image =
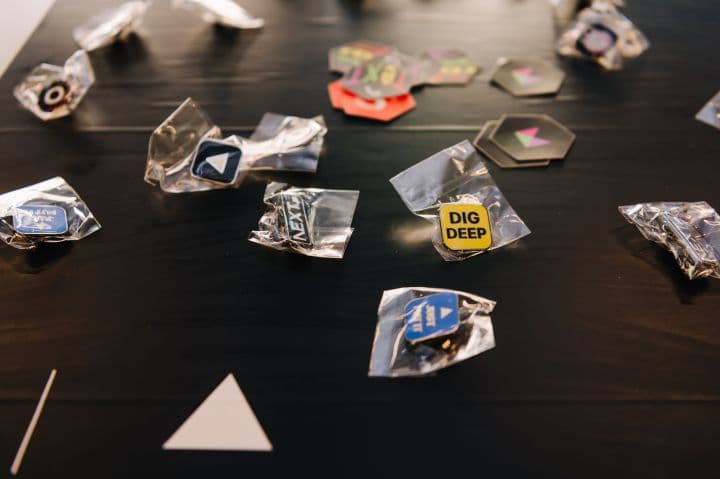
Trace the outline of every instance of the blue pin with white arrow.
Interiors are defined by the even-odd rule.
[[[445,292],[414,299],[406,304],[404,318],[406,327],[405,332],[405,337],[409,342],[414,343],[450,334],[456,331],[459,327],[459,315],[458,296],[453,293]]]

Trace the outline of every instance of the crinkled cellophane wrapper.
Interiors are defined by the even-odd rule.
[[[619,211],[630,223],[635,225],[645,238],[663,246],[672,253],[683,272],[691,279],[710,277],[720,278],[720,216],[707,202],[654,202],[619,207]]]
[[[434,288],[416,287],[408,287],[384,291],[378,310],[378,318],[369,367],[369,376],[389,377],[418,376],[430,374],[479,354],[495,347],[495,337],[490,315],[496,303],[486,298],[459,291]],[[406,306],[410,301],[435,294],[448,292],[456,294],[459,300],[460,326],[458,330],[441,341],[454,343],[451,348],[438,347],[431,342],[423,342],[414,345],[409,343],[404,336],[406,324],[404,320]]]

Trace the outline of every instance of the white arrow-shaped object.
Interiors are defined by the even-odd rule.
[[[230,373],[221,383],[189,417],[171,437],[163,444],[163,449],[178,450],[268,451],[272,451],[272,446],[241,390],[234,376]]]
[[[218,173],[223,174],[226,168],[229,155],[228,153],[224,153],[216,155],[207,158],[206,162],[212,166]]]

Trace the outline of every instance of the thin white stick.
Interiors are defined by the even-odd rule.
[[[44,390],[37,405],[32,418],[20,445],[10,470],[12,475],[17,475],[22,461],[29,443],[45,404],[47,398],[54,381],[57,371],[56,369],[52,369]]]

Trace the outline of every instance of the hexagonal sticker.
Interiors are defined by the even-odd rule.
[[[520,162],[516,161],[489,139],[491,135],[498,123],[497,121],[488,121],[482,128],[480,132],[474,141],[474,144],[479,151],[501,168],[519,168],[542,167],[549,165],[550,160],[530,161],[526,161]]]
[[[427,49],[422,53],[421,57],[429,62],[424,83],[435,85],[463,85],[469,83],[476,74],[480,71],[480,67],[463,51],[455,49]]]
[[[491,81],[515,96],[551,95],[558,92],[565,78],[564,72],[548,62],[538,59],[514,59],[500,58],[498,62]]]
[[[377,57],[389,53],[392,49],[391,47],[378,43],[361,40],[341,45],[334,47],[329,50],[329,67],[331,71],[335,71],[341,73],[346,73],[356,67]]]
[[[574,142],[575,136],[571,131],[546,114],[513,114],[503,116],[499,121],[495,129],[491,134],[491,141],[517,161],[530,161],[563,159]]]
[[[381,121],[388,122],[408,112],[416,107],[416,103],[411,94],[388,98],[383,98],[376,100],[369,100],[356,96],[351,97],[343,100],[343,107],[344,111],[347,115],[373,119]]]
[[[342,87],[365,99],[374,100],[408,94],[413,86],[422,83],[424,75],[425,63],[416,58],[396,51],[375,58],[354,68],[343,77],[341,81]]]

